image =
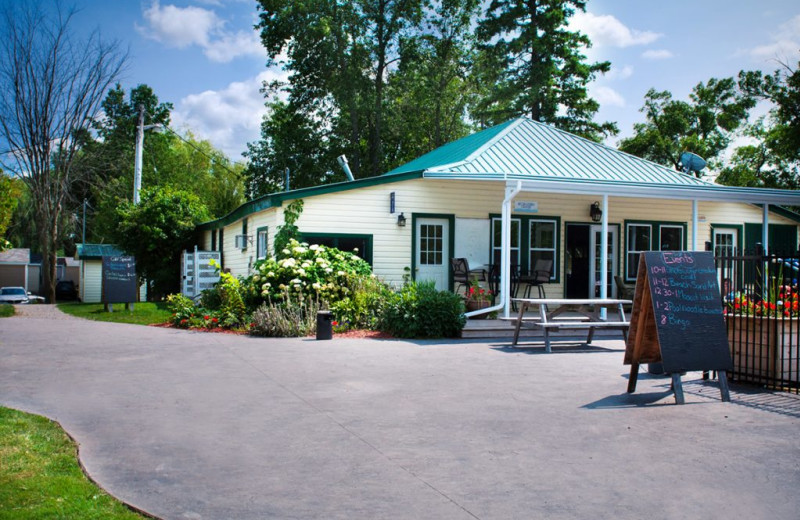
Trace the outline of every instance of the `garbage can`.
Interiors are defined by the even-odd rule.
[[[332,322],[333,316],[331,311],[326,311],[318,311],[317,316],[317,323],[316,340],[328,340],[332,339]]]

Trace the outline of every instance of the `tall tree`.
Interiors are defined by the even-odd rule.
[[[111,241],[118,224],[117,208],[121,202],[132,199],[135,138],[140,105],[144,108],[144,125],[158,125],[157,129],[147,132],[144,142],[142,173],[144,186],[174,186],[194,193],[206,204],[212,217],[220,217],[231,211],[245,200],[243,165],[236,165],[207,141],[198,140],[190,133],[183,137],[168,129],[172,104],[161,102],[150,86],[141,84],[127,92],[119,85],[110,90],[103,102],[103,117],[95,121],[94,128],[98,138],[88,135],[76,167],[85,173],[86,182],[77,187],[75,199],[82,201],[85,197],[94,209],[88,228],[90,241]]]
[[[694,152],[704,158],[712,169],[720,166],[721,155],[746,122],[750,110],[755,106],[756,100],[752,94],[738,87],[737,82],[732,78],[716,79],[712,78],[705,83],[700,83],[695,86],[687,101],[674,100],[670,92],[650,89],[645,97],[645,103],[641,111],[645,114],[646,122],[634,124],[634,136],[621,140],[619,148],[623,151],[681,170],[680,157],[684,151]]]
[[[800,62],[795,69],[784,63],[781,68],[772,74],[765,75],[758,71],[742,71],[739,75],[739,87],[753,97],[773,103],[768,116],[760,118],[744,130],[743,134],[750,138],[750,142],[738,147],[733,153],[729,162],[721,172],[717,180],[722,184],[761,187],[776,187],[794,189],[800,188]]]
[[[7,156],[13,164],[9,170],[16,172],[27,185],[33,202],[38,228],[38,239],[43,257],[42,273],[45,296],[51,302],[55,300],[56,258],[61,222],[71,189],[76,180],[73,165],[83,140],[80,134],[88,129],[98,112],[104,95],[122,70],[126,57],[116,42],[104,42],[96,31],[85,41],[75,40],[70,26],[75,10],[64,12],[58,4],[53,15],[43,12],[39,5],[17,2],[6,5],[0,32],[0,131],[13,152]]]
[[[141,202],[137,206],[129,202],[121,204],[117,210],[119,214],[119,225],[115,233],[115,241],[124,251],[135,256],[137,260],[137,274],[141,280],[150,280],[153,284],[153,291],[147,296],[152,300],[158,300],[171,293],[179,291],[179,269],[181,252],[192,245],[197,224],[210,218],[205,207],[197,196],[188,192],[167,187],[153,187],[143,189]]]
[[[469,104],[473,101],[475,91],[469,77],[473,58],[474,37],[470,28],[479,12],[480,4],[479,0],[443,0],[433,4],[426,10],[419,34],[404,39],[399,63],[388,84],[387,123],[384,153],[387,165],[402,164],[469,133],[471,127],[465,118]]]
[[[22,191],[21,188],[16,180],[8,176],[0,168],[0,252],[13,246],[5,237],[10,223]]]
[[[305,120],[326,121],[327,127],[321,129],[329,136],[328,141],[337,153],[331,153],[332,158],[345,152],[355,177],[381,174],[386,168],[383,151],[385,135],[386,87],[400,54],[400,46],[403,39],[420,21],[422,13],[422,0],[358,0],[351,2],[332,0],[310,0],[304,3],[287,0],[260,0],[259,25],[262,42],[272,60],[283,54],[287,57],[286,68],[292,73],[287,88],[290,112],[303,116]],[[262,140],[268,148],[271,135],[262,135]],[[286,111],[278,111],[280,117],[285,117]],[[266,91],[274,94],[275,88]]]
[[[567,22],[576,10],[584,11],[586,2],[582,0],[491,0],[485,18],[479,23],[477,33],[481,43],[482,57],[477,71],[483,84],[489,85],[474,109],[474,117],[485,125],[496,124],[513,117],[525,115],[537,121],[546,122],[579,135],[598,140],[604,135],[615,134],[617,130],[615,123],[595,123],[593,118],[599,108],[598,102],[588,96],[587,85],[599,73],[607,72],[610,68],[610,62],[587,63],[581,49],[592,46],[588,36],[567,29]]]

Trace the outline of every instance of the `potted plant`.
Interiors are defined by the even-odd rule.
[[[798,342],[800,334],[798,328],[798,291],[790,286],[775,286],[769,290],[763,299],[751,294],[737,293],[727,303],[725,310],[728,338],[734,365],[734,376],[741,380],[765,378],[797,383],[800,379],[797,368]]]
[[[492,293],[491,291],[480,286],[479,282],[476,280],[472,280],[465,296],[465,305],[467,312],[473,311],[489,307],[491,305],[492,297]]]

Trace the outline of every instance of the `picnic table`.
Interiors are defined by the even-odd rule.
[[[516,298],[511,300],[519,306],[518,314],[515,320],[515,332],[512,345],[517,346],[520,330],[523,325],[541,328],[544,333],[546,352],[551,352],[550,338],[549,334],[551,330],[574,329],[588,329],[588,335],[586,343],[590,344],[593,338],[594,330],[600,328],[620,330],[627,342],[627,333],[631,322],[626,318],[623,306],[632,304],[632,300],[620,299],[600,299]],[[603,317],[602,309],[617,312],[616,320],[609,321]],[[533,307],[538,307],[538,317],[525,317],[526,310]],[[564,316],[569,311],[573,316]]]

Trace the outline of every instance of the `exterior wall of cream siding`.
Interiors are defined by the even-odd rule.
[[[97,303],[101,301],[102,267],[102,261],[98,259],[96,260],[82,260],[83,265],[82,278],[82,282],[80,290],[82,303]]]
[[[304,199],[304,209],[297,224],[302,232],[366,234],[373,236],[373,269],[378,276],[390,283],[401,283],[405,268],[412,265],[412,216],[424,214],[451,215],[457,218],[489,219],[490,215],[500,216],[505,184],[499,182],[416,179],[313,196]],[[636,220],[680,222],[686,224],[686,244],[689,249],[692,243],[692,201],[609,197],[608,222],[619,227],[618,254],[618,274],[624,274],[625,244],[625,220]],[[603,198],[591,196],[524,192],[515,197],[515,201],[536,201],[539,212],[525,216],[560,217],[559,284],[549,284],[546,289],[548,296],[563,296],[565,245],[564,235],[566,223],[591,223],[589,208],[593,201]],[[698,249],[703,250],[706,241],[711,239],[711,224],[761,223],[762,209],[749,204],[700,202],[698,206],[699,222]],[[224,265],[237,275],[246,275],[251,261],[255,261],[256,251],[255,242],[243,252],[234,247],[234,236],[242,233],[240,220],[225,227]],[[248,216],[248,233],[254,236],[258,227],[269,226],[269,251],[273,248],[276,228],[283,223],[283,208],[272,208]],[[771,212],[770,224],[798,224]],[[408,224],[404,227],[397,227],[397,216],[401,211],[406,216]],[[389,214],[389,201],[391,192],[395,192],[396,212]],[[489,243],[473,245],[488,252]],[[210,231],[205,231],[205,242],[210,248]],[[458,241],[458,219],[452,232]]]
[[[275,230],[277,226],[276,222],[283,223],[283,214],[281,208],[271,208],[262,212],[252,214],[248,216],[248,235],[252,237],[252,243],[248,243],[245,251],[235,247],[235,237],[242,233],[242,223],[241,219],[223,228],[224,243],[222,251],[224,268],[229,268],[234,275],[241,276],[248,275],[257,258],[257,228],[268,226],[268,254],[272,254]],[[211,230],[206,230],[203,234],[202,242],[207,250],[211,250]],[[217,251],[220,245],[217,241]]]

